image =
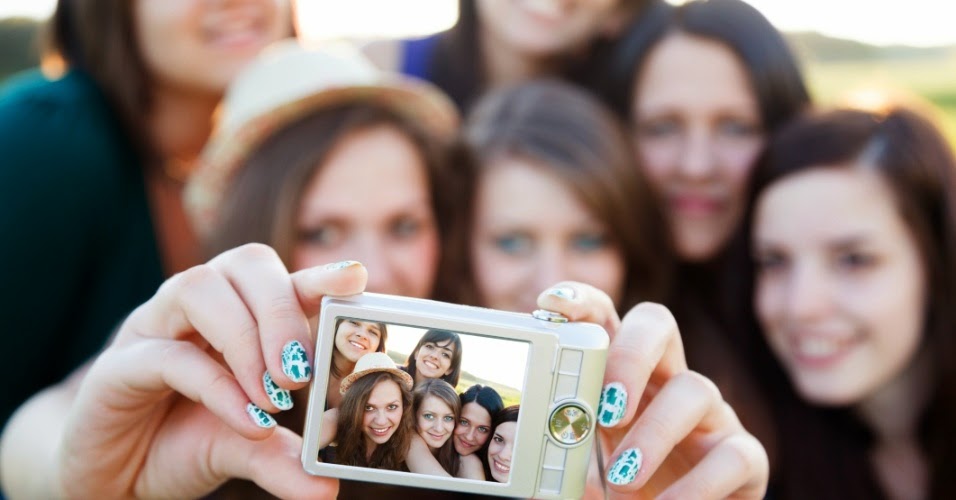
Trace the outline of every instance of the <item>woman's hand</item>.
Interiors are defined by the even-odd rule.
[[[169,279],[150,300],[135,310],[122,325],[115,340],[98,358],[87,373],[69,413],[58,453],[57,481],[67,496],[85,498],[156,497],[194,497],[206,494],[231,477],[248,478],[277,496],[328,498],[337,494],[338,481],[307,475],[300,464],[302,438],[285,428],[277,428],[269,413],[292,407],[288,391],[303,387],[309,381],[313,348],[308,319],[317,314],[322,296],[361,293],[368,277],[359,263],[346,262],[289,274],[273,250],[265,245],[251,244],[223,253],[205,265],[194,267]]]
[[[593,287],[576,282],[563,282],[542,293],[537,300],[540,307],[563,314],[573,321],[586,321],[603,325],[611,337],[598,416],[604,477],[589,477],[588,493],[604,494],[598,482],[606,484],[610,498],[620,496],[682,499],[763,498],[767,486],[769,467],[766,453],[761,444],[742,427],[733,409],[723,400],[717,387],[707,378],[688,369],[677,324],[668,309],[658,304],[642,303],[635,307],[620,322],[609,296]]]

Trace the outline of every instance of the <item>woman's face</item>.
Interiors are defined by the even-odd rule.
[[[365,407],[363,422],[363,431],[370,449],[377,445],[386,443],[396,431],[401,423],[403,411],[402,392],[398,384],[390,379],[384,379],[374,386]]]
[[[641,162],[652,184],[661,196],[679,256],[685,261],[702,261],[711,258],[725,246],[740,220],[748,176],[764,141],[758,101],[750,83],[747,70],[731,50],[720,42],[683,34],[674,34],[666,37],[650,52],[635,87],[632,117],[635,139]]]
[[[869,167],[816,168],[784,178],[769,187],[758,200],[754,230],[754,251],[758,269],[755,304],[765,336],[799,392],[811,402],[828,405],[847,405],[862,402],[903,372],[916,355],[923,329],[926,279],[917,246],[897,210],[892,193],[882,178]]]
[[[491,46],[510,51],[519,57],[548,58],[559,56],[567,56],[574,51],[583,47],[594,38],[609,18],[618,0],[477,0],[476,7],[483,36],[490,37]]]
[[[437,226],[432,207],[426,166],[413,143],[394,127],[383,125],[356,131],[344,137],[334,149],[305,189],[298,219],[298,241],[293,251],[293,268],[298,269],[345,260],[361,261],[368,270],[367,291],[423,298],[430,295],[437,269],[439,250]]]
[[[422,402],[416,416],[418,432],[430,448],[437,449],[444,445],[452,434],[455,427],[455,415],[453,410],[441,399],[435,396],[426,396]]]
[[[426,342],[420,347],[415,355],[416,365],[416,383],[424,379],[437,379],[449,375],[452,371],[452,362],[454,355],[455,346],[451,339],[435,342]]]
[[[335,345],[337,352],[341,353],[347,360],[353,363],[357,362],[360,357],[366,354],[377,351],[381,341],[381,331],[378,323],[366,322],[349,319],[340,322],[335,335]]]
[[[241,68],[251,60],[269,43],[290,35],[291,24],[288,2],[284,0],[254,0],[213,2],[196,0],[138,0],[133,5],[133,22],[138,44],[148,71],[164,86],[180,91],[222,93]]]
[[[475,402],[469,402],[462,407],[461,416],[455,429],[453,442],[456,450],[462,456],[469,455],[479,450],[489,438],[491,431],[491,415],[482,406]]]
[[[503,483],[509,480],[511,466],[512,450],[515,436],[516,422],[505,422],[498,425],[496,429],[488,450],[489,467],[493,478],[497,481]]]
[[[616,304],[623,293],[625,266],[622,250],[610,239],[609,228],[586,207],[561,179],[544,168],[526,161],[511,158],[501,160],[484,169],[479,182],[471,241],[472,267],[481,304],[491,308],[522,312],[535,310],[537,296],[547,288],[561,281],[572,280],[587,283],[605,291]]]

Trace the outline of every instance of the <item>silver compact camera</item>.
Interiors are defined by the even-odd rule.
[[[310,393],[302,456],[303,468],[311,474],[336,478],[511,497],[562,498],[582,496],[597,422],[596,416],[609,341],[605,329],[595,324],[569,322],[562,316],[544,311],[522,314],[409,298],[366,293],[348,297],[324,299],[316,337],[315,374]]]

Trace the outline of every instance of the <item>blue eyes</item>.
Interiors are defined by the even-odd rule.
[[[526,235],[505,235],[494,238],[494,246],[506,254],[514,255],[518,255],[529,252],[532,247],[532,239]]]
[[[419,233],[422,227],[422,223],[416,220],[409,218],[397,220],[391,227],[390,230],[393,236],[399,239],[411,238],[412,237]]]
[[[300,231],[299,240],[306,243],[326,247],[331,247],[338,243],[343,237],[341,228],[331,225],[325,225],[314,228]]]
[[[430,421],[434,420],[436,416],[432,413],[424,413],[422,416],[425,420]],[[445,415],[447,416],[442,417],[442,421],[445,422],[454,422],[454,417],[449,415]]]
[[[495,248],[505,254],[513,256],[530,256],[537,250],[541,243],[534,237],[524,234],[508,234],[495,237],[492,241]],[[603,233],[580,233],[571,236],[565,243],[571,251],[579,253],[588,253],[606,248],[609,244],[609,238]]]

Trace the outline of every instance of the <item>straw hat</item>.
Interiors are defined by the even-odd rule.
[[[457,110],[449,98],[436,87],[424,81],[379,70],[353,47],[345,45],[332,45],[314,49],[305,48],[294,40],[283,40],[270,46],[253,62],[242,71],[230,85],[218,114],[217,126],[203,152],[200,164],[191,177],[184,194],[186,209],[199,235],[208,235],[218,217],[218,206],[236,168],[256,148],[272,134],[295,121],[317,111],[348,103],[373,103],[389,109],[419,124],[428,132],[441,139],[450,139],[456,132],[459,119]]]
[[[380,352],[372,352],[364,355],[357,361],[353,372],[344,378],[340,385],[340,393],[344,394],[354,382],[363,376],[370,373],[383,371],[392,373],[398,376],[409,391],[413,388],[414,382],[410,374],[398,368],[392,360],[387,354]]]

